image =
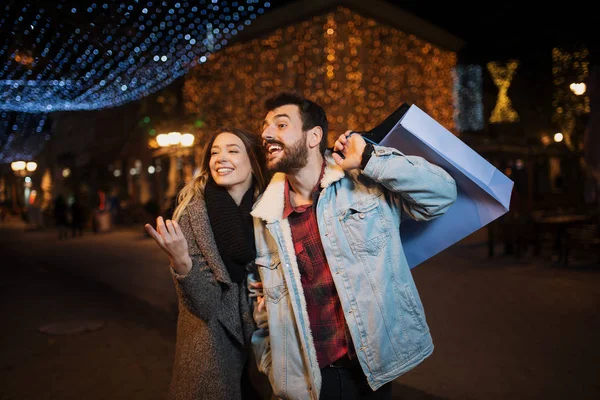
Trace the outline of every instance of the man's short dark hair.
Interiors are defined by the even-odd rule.
[[[328,137],[328,122],[326,114],[324,110],[320,105],[297,94],[292,92],[282,92],[266,100],[264,104],[267,112],[268,112],[285,105],[296,105],[299,107],[302,124],[302,130],[306,131],[317,126],[321,127],[323,134],[319,147],[321,154],[324,154],[327,147]]]

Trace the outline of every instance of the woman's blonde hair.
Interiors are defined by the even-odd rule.
[[[260,136],[240,128],[235,128],[223,127],[216,130],[211,136],[204,149],[199,173],[186,184],[178,194],[177,203],[172,219],[178,222],[189,203],[197,196],[202,196],[207,181],[210,174],[210,167],[211,149],[216,137],[223,133],[230,133],[236,135],[243,143],[249,157],[257,195],[262,192],[266,186],[268,179],[265,164],[265,153]]]

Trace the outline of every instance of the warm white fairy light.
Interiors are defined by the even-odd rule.
[[[339,7],[334,11],[293,24],[257,39],[233,45],[214,55],[200,68],[196,68],[187,75],[184,87],[184,102],[189,114],[201,114],[208,128],[225,124],[245,126],[259,131],[263,100],[278,90],[295,90],[322,104],[328,112],[332,134],[341,133],[348,129],[368,129],[379,123],[402,103],[416,104],[449,130],[454,131],[453,78],[452,72],[456,64],[456,53],[443,49],[417,37],[360,15],[344,7]]]
[[[494,83],[497,87],[499,91],[495,106],[491,114],[489,121],[492,123],[513,123],[519,121],[519,114],[512,108],[512,103],[507,93],[519,64],[519,60],[511,60],[507,63],[491,62],[487,63],[487,67],[492,77]]]

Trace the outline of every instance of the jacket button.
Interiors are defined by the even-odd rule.
[[[360,219],[364,219],[365,218],[365,214],[364,213],[360,213],[359,216]]]

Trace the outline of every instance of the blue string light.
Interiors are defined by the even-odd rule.
[[[0,114],[0,163],[8,163],[19,160],[33,160],[43,148],[46,141],[50,139],[50,134],[46,124],[48,118],[47,114],[36,114],[2,111]]]
[[[467,65],[465,66],[457,66],[454,71],[455,76],[454,81],[453,93],[455,113],[454,118],[457,129],[461,132],[470,131],[481,131],[484,127],[483,100],[483,71],[481,66],[477,65]]]
[[[257,0],[226,1],[214,0],[184,1],[89,1],[59,0],[54,3],[43,3],[46,7],[36,7],[32,4],[19,5],[13,1],[0,9],[0,110],[30,113],[46,113],[58,111],[91,110],[117,106],[146,96],[164,87],[196,65],[205,62],[210,54],[220,49],[268,8],[271,3]]]

